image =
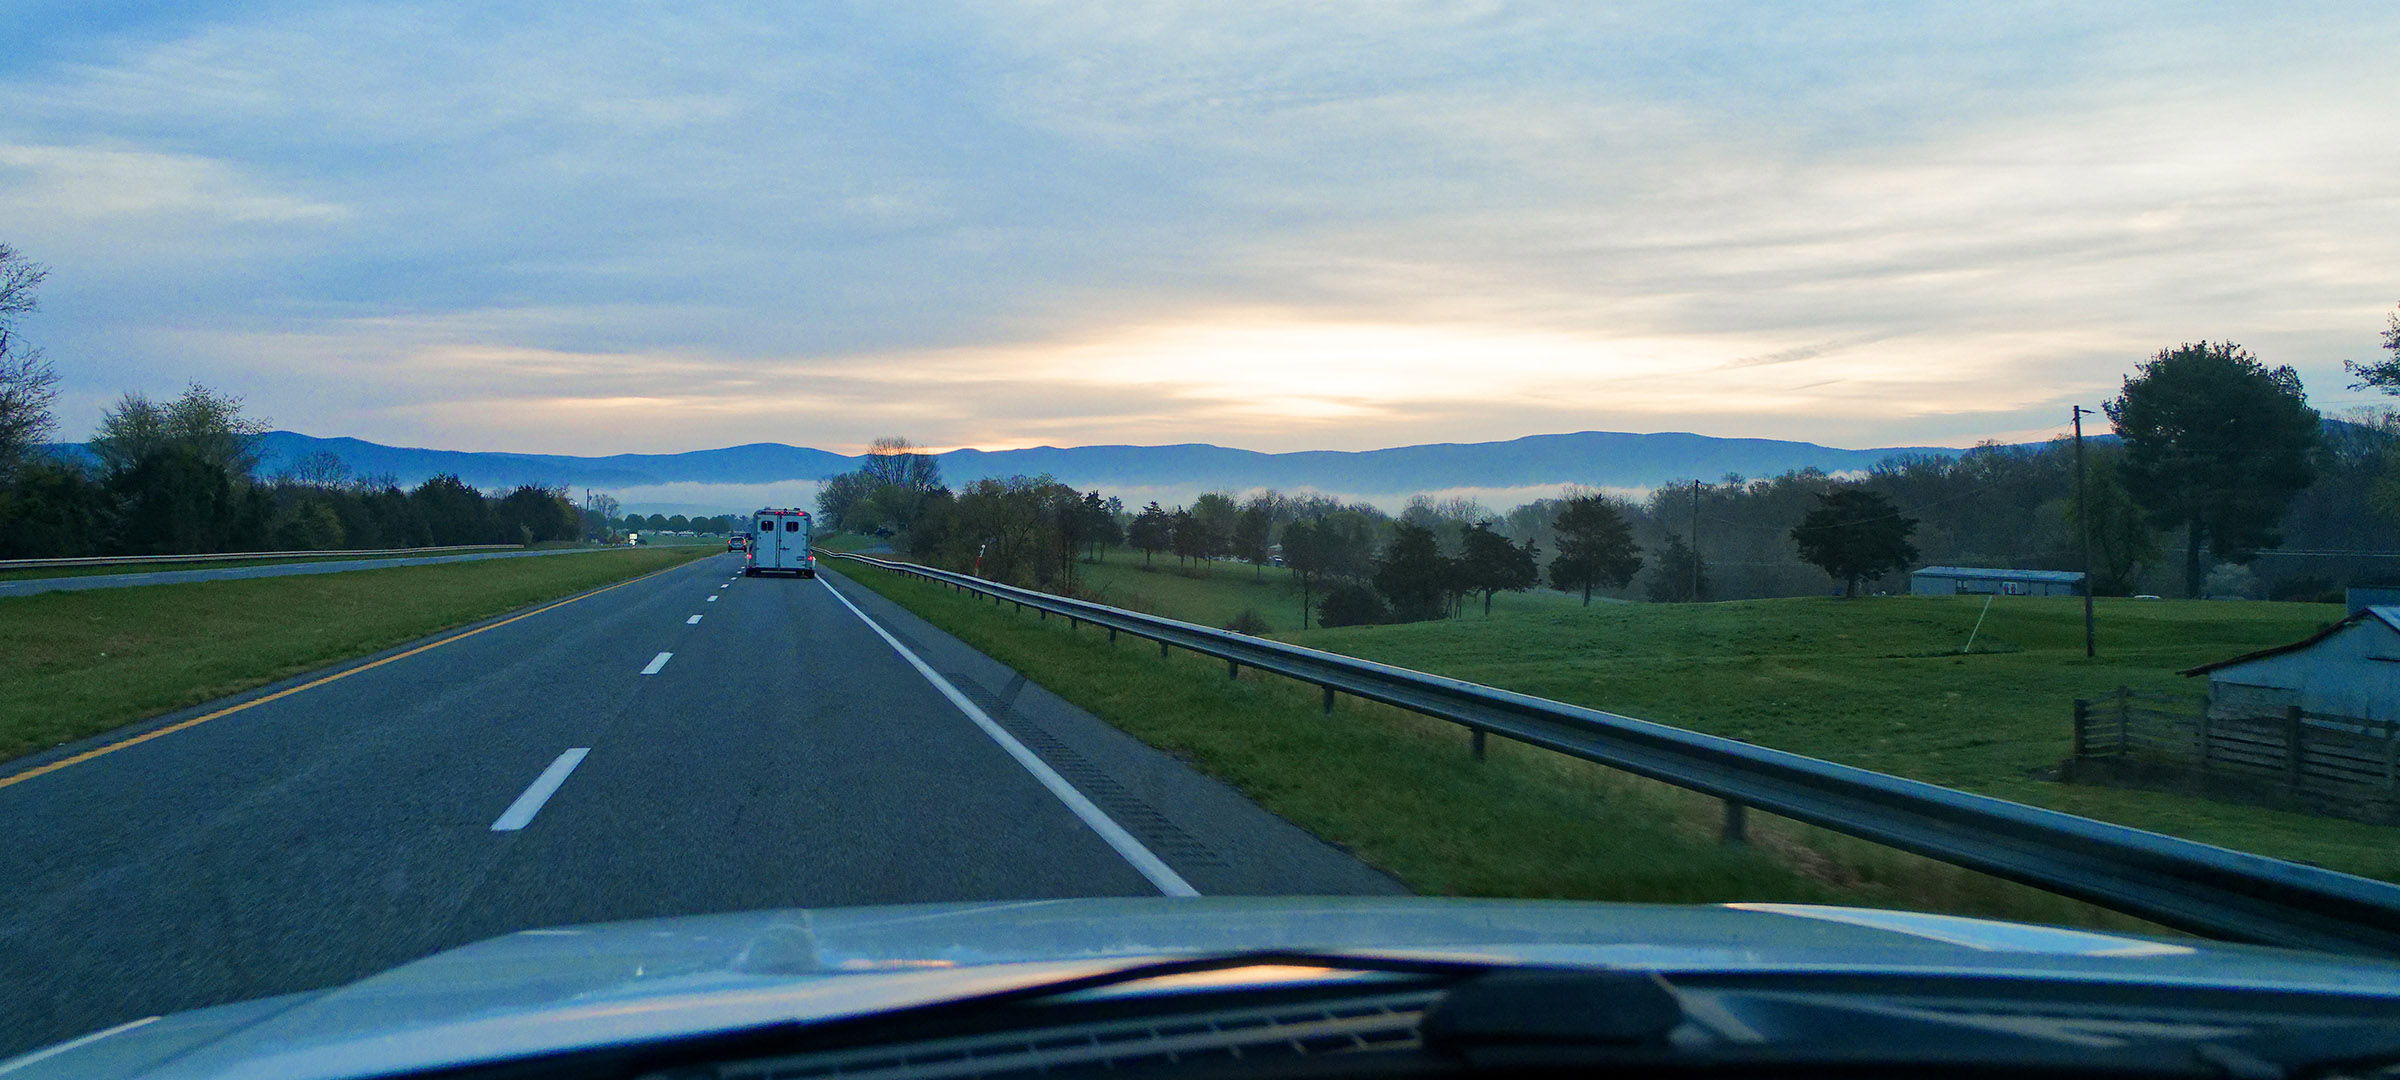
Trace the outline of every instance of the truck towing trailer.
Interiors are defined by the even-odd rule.
[[[805,578],[816,577],[816,563],[811,549],[812,519],[806,510],[762,508],[753,515],[753,526],[745,562],[744,575],[754,577],[767,573],[792,573]]]

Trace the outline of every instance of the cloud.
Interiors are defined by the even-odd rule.
[[[2342,360],[2371,352],[2400,242],[2400,144],[2372,137],[2400,107],[2385,68],[2400,31],[2367,9],[2315,4],[2197,15],[2125,9],[1797,11],[1768,6],[1034,2],[816,8],[772,13],[718,6],[334,3],[121,26],[0,74],[0,220],[56,272],[39,332],[68,371],[71,430],[116,390],[199,377],[241,389],[294,428],[478,448],[663,450],[771,439],[850,447],[893,429],[942,445],[1208,440],[1277,449],[1374,446],[1603,427],[1789,435],[1837,444],[1970,441],[2106,395],[2129,365],[2165,343],[2231,336],[2330,390]]]

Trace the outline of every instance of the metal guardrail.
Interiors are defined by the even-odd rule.
[[[2400,886],[2120,826],[1459,680],[1015,587],[914,564],[827,551],[828,555],[914,576],[1108,629],[1198,653],[1323,687],[1327,710],[1340,692],[1450,721],[1481,735],[1488,732],[1727,800],[1730,830],[1742,805],[2054,892],[2200,935],[2250,943],[2400,956]]]
[[[201,562],[240,561],[321,557],[347,557],[446,553],[514,549],[521,546],[512,544],[485,544],[393,549],[296,551],[171,555],[75,557],[65,558],[0,560],[0,570],[126,565],[131,566]]]

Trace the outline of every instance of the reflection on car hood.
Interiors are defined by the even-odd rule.
[[[2085,932],[1913,913],[1788,905],[1670,906],[1413,898],[1250,899],[1101,899],[836,909],[791,909],[526,931],[451,950],[339,988],[149,1020],[47,1051],[13,1076],[359,1076],[866,1013],[1097,973],[1164,955],[1287,948],[1689,972],[1848,971],[1951,973],[2324,990],[2400,997],[2400,966],[2386,961]]]

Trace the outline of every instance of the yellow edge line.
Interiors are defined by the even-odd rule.
[[[609,591],[636,583],[690,565],[683,563],[597,589],[433,642],[210,713],[165,726],[0,779],[0,789],[141,743],[171,734],[394,662]]]

